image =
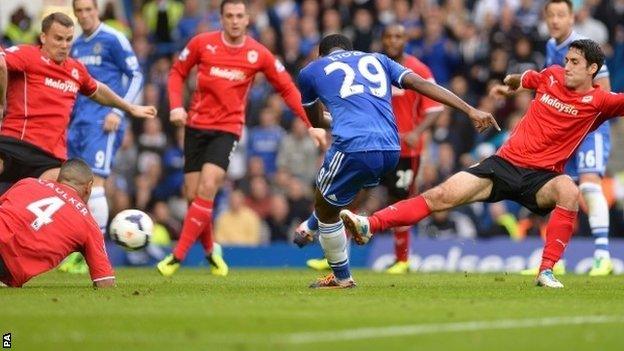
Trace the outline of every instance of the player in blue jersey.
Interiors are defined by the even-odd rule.
[[[498,127],[492,115],[475,109],[447,90],[424,79],[382,54],[353,51],[351,41],[340,33],[324,37],[319,46],[320,58],[306,66],[300,73],[298,79],[305,111],[314,127],[331,128],[333,143],[326,153],[324,162],[316,178],[315,213],[319,228],[319,240],[333,273],[310,284],[312,288],[352,288],[356,285],[350,273],[345,228],[339,217],[340,210],[350,204],[361,189],[376,186],[384,174],[395,169],[400,155],[399,138],[391,103],[391,85],[414,90],[429,97],[465,112],[480,132],[492,126]],[[332,117],[331,121],[324,116],[323,105],[328,109]]]
[[[135,102],[142,88],[143,78],[137,59],[127,38],[120,32],[101,22],[96,0],[73,0],[73,10],[83,32],[72,45],[71,56],[82,62],[94,78],[110,87],[114,92],[129,102]],[[90,210],[103,233],[105,233],[109,214],[109,209],[104,190],[105,179],[110,175],[111,164],[123,138],[125,128],[124,113],[120,110],[101,105],[80,94],[74,107],[68,137],[68,153],[70,158],[80,158],[86,161],[91,167],[95,176],[93,189],[88,203]],[[86,271],[86,265],[82,264],[81,256],[74,255],[67,258],[60,270],[77,271]]]
[[[613,270],[608,245],[609,221],[609,211],[608,204],[601,187],[602,179],[605,173],[610,151],[610,126],[608,120],[596,130],[588,134],[566,166],[566,173],[579,183],[579,187],[587,208],[590,226],[595,243],[594,264],[589,273],[590,276],[601,276],[611,274]],[[573,6],[571,0],[548,0],[545,5],[545,17],[549,32],[551,37],[546,44],[546,66],[557,65],[565,66],[565,57],[572,42],[584,38],[573,30],[574,22]],[[610,91],[609,74],[606,64],[602,66],[593,81],[606,91]],[[534,274],[534,271],[528,270],[526,274]]]

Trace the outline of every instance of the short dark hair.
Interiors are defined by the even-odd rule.
[[[92,5],[96,8],[98,8],[97,0],[91,0]],[[72,8],[75,9],[75,3],[80,0],[72,0]]]
[[[565,3],[568,7],[571,13],[572,11],[573,13],[573,4],[571,0],[547,0],[544,6],[545,11],[546,10],[550,4],[557,3]]]
[[[67,15],[58,11],[47,16],[42,20],[41,27],[41,32],[46,34],[54,22],[58,23],[63,26],[69,28],[74,26],[73,20]]]
[[[228,4],[241,4],[245,5],[245,8],[247,8],[247,1],[243,0],[223,0],[220,5],[220,14],[223,14],[225,5]]]
[[[341,34],[330,34],[322,39],[319,45],[319,56],[327,56],[333,48],[340,48],[349,51],[353,50],[353,45],[350,39],[345,36]]]
[[[574,48],[582,52],[584,57],[587,61],[587,67],[593,64],[597,64],[597,70],[593,75],[594,79],[598,72],[601,68],[605,60],[605,56],[599,44],[591,39],[581,39],[573,41],[570,45],[570,49]]]
[[[93,173],[90,167],[86,162],[81,159],[77,158],[73,158],[66,161],[61,165],[58,177],[58,182],[69,182],[76,185],[84,185],[88,183],[93,180]]]

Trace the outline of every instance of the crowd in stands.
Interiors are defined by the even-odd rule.
[[[533,96],[525,92],[503,103],[487,96],[488,87],[502,80],[505,74],[543,68],[545,43],[548,36],[542,17],[543,0],[251,0],[249,4],[251,23],[248,33],[278,56],[295,79],[302,67],[315,57],[317,44],[324,35],[341,31],[352,39],[356,50],[379,51],[381,30],[387,24],[400,22],[408,29],[409,41],[406,49],[430,67],[437,81],[479,109],[494,113],[503,131],[478,134],[465,116],[448,107],[424,138],[428,140],[418,180],[419,191],[430,188],[452,174],[494,153],[529,106]],[[105,23],[123,31],[131,41],[146,76],[142,103],[158,106],[159,119],[130,121],[107,188],[113,214],[125,208],[138,208],[151,212],[158,223],[175,239],[186,208],[183,198],[183,130],[174,128],[168,121],[167,78],[172,62],[188,40],[197,33],[219,29],[219,1],[127,0],[123,2],[109,1],[99,8]],[[229,245],[258,245],[279,241],[290,241],[295,226],[309,215],[312,208],[313,183],[321,158],[303,124],[297,120],[263,77],[258,75],[249,94],[246,129],[232,159],[226,185],[218,198],[214,227],[217,242]],[[477,204],[433,216],[419,225],[418,234],[436,237],[456,236],[467,238],[506,235],[518,240],[527,235],[539,235],[545,221],[508,202],[491,205]],[[624,0],[575,0],[577,31],[600,42],[606,53],[614,91],[624,91]],[[3,29],[2,45],[35,43],[39,29],[36,17],[19,7],[10,17],[10,21]],[[612,236],[624,236],[621,206],[614,205],[624,192],[616,179],[607,179],[612,207]],[[384,189],[375,189],[359,210],[370,213],[385,204]],[[590,235],[583,220],[579,229],[580,235]],[[612,157],[624,157],[621,150],[615,149]]]

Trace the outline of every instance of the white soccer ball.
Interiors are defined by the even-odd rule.
[[[129,209],[119,212],[113,219],[109,228],[109,233],[112,240],[119,245],[129,250],[136,250],[141,249],[147,246],[151,237],[153,229],[153,221],[147,214],[139,210],[133,209]]]

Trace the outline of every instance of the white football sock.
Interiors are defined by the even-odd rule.
[[[91,213],[103,234],[107,233],[106,232],[109,215],[109,209],[106,196],[105,195],[104,187],[99,186],[97,187],[93,187],[88,203],[88,206]]]
[[[337,279],[342,280],[348,279],[351,277],[348,264],[349,263],[347,249],[347,240],[344,226],[342,221],[330,224],[323,223],[319,221],[319,241],[324,251],[324,253]]]
[[[597,258],[610,258],[608,245],[609,223],[609,210],[607,201],[603,193],[600,185],[593,183],[586,182],[581,184],[579,188],[586,203],[588,208],[588,217],[590,226],[595,243],[595,252],[594,256]]]

